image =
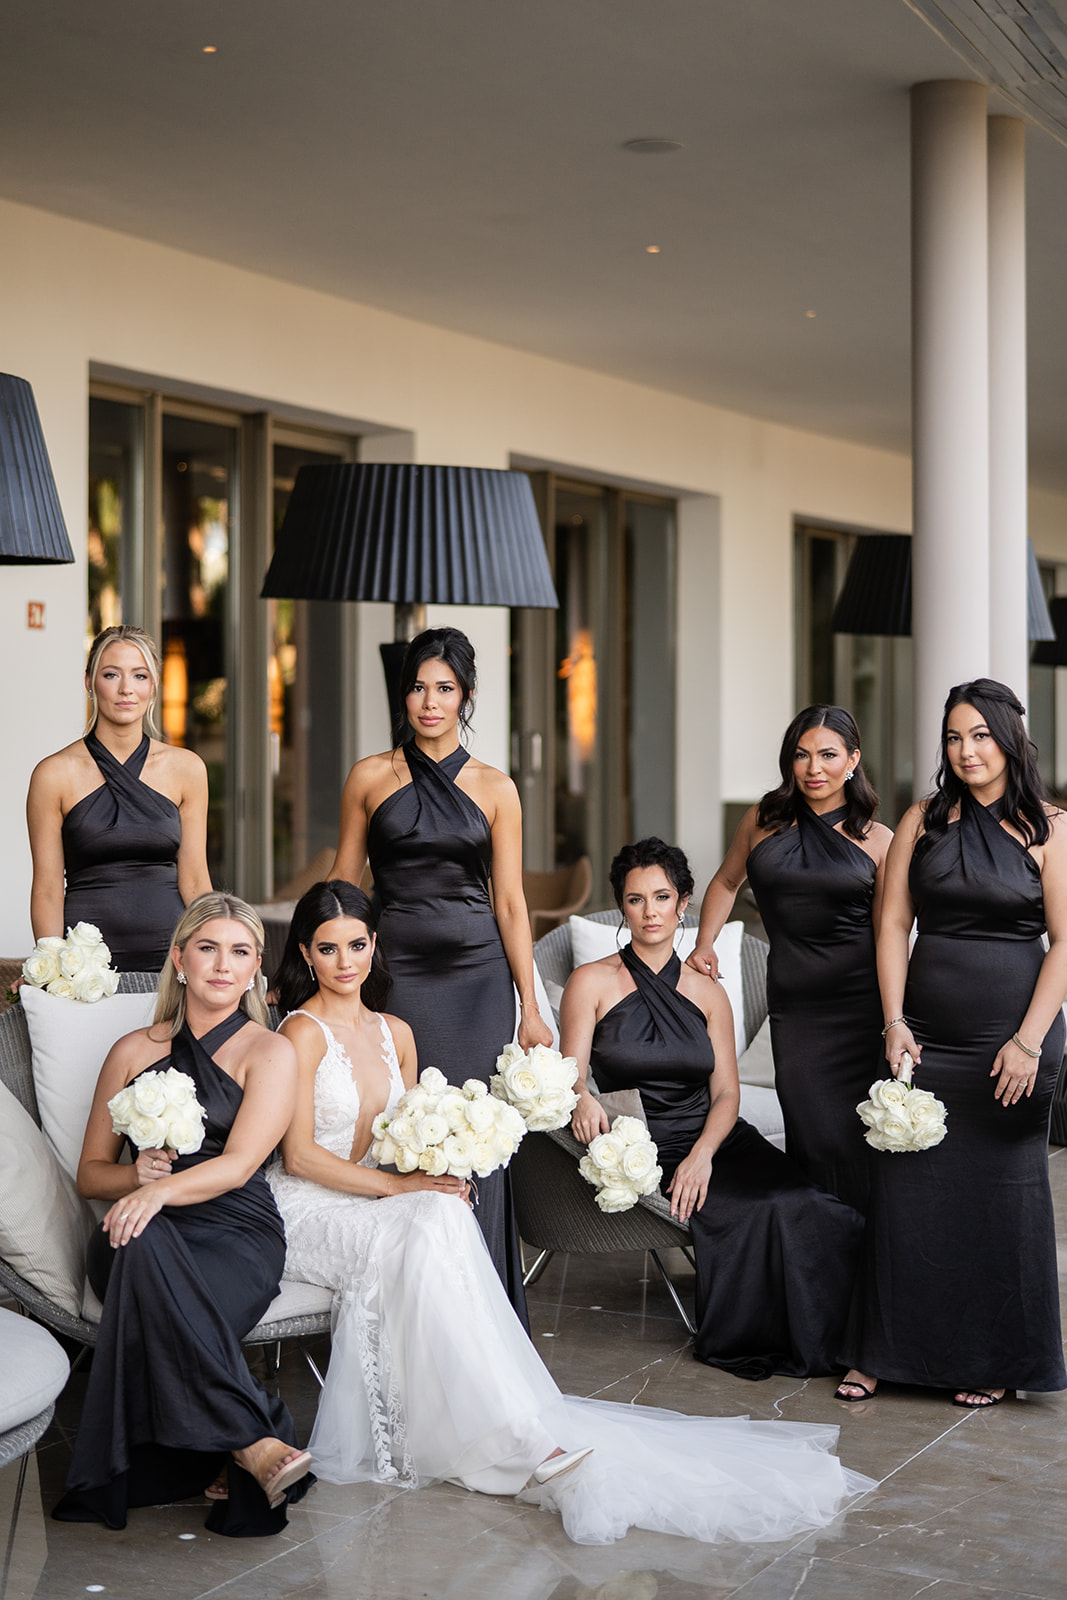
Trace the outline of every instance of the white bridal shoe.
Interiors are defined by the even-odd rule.
[[[542,1485],[573,1471],[593,1452],[593,1447],[588,1447],[569,1453],[551,1457],[533,1470],[532,1479]]]

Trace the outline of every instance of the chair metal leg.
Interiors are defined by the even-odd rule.
[[[271,1349],[270,1345],[264,1345],[265,1377],[269,1380],[277,1377],[280,1369],[282,1350],[282,1341],[278,1340]]]
[[[690,1335],[696,1336],[697,1330],[670,1277],[660,1258],[658,1251],[650,1248],[649,1254],[658,1270],[672,1300]]]
[[[319,1368],[310,1353],[303,1339],[298,1339],[297,1342],[305,1360],[320,1388],[324,1388],[324,1378]]]
[[[689,1246],[683,1245],[680,1247],[683,1254],[691,1266],[696,1270],[696,1265],[695,1256],[692,1249]]]
[[[6,1594],[17,1529],[17,1524],[21,1506],[27,1470],[29,1452],[25,1452],[20,1461],[16,1488],[14,1497],[10,1524],[0,1581],[0,1597]]]
[[[528,1288],[536,1283],[552,1258],[554,1251],[545,1249],[540,1252],[531,1266],[523,1275],[523,1287]]]

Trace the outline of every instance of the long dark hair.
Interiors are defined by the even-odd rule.
[[[273,985],[279,996],[279,1010],[283,1016],[301,1007],[317,991],[318,985],[300,949],[301,943],[309,949],[317,930],[322,924],[339,917],[350,917],[363,923],[371,935],[377,932],[378,917],[371,901],[361,889],[344,880],[335,879],[314,884],[299,900],[293,914],[281,963]],[[360,991],[362,1002],[370,1011],[383,1011],[392,987],[392,980],[380,945],[376,943],[370,969]]]
[[[414,638],[408,646],[401,672],[400,696],[401,702],[398,718],[393,730],[393,745],[395,749],[411,736],[412,730],[407,718],[405,701],[419,679],[421,666],[428,660],[441,660],[451,669],[461,690],[462,702],[459,717],[460,728],[466,731],[470,724],[477,681],[474,649],[468,637],[460,630],[450,627],[426,629]]]
[[[609,872],[610,885],[617,905],[621,911],[626,878],[631,871],[645,868],[660,867],[680,898],[691,896],[694,888],[694,880],[686,855],[679,847],[668,844],[656,836],[651,836],[623,847],[612,860]]]
[[[1024,708],[1010,687],[994,680],[982,678],[952,687],[946,700],[942,719],[940,758],[933,791],[926,804],[923,829],[929,834],[940,834],[947,826],[950,813],[960,803],[967,787],[953,772],[947,753],[948,718],[959,705],[971,705],[978,711],[1006,759],[1005,818],[1016,828],[1028,845],[1046,843],[1051,831],[1046,808],[1049,796],[1037,765],[1037,749],[1024,727]]]
[[[797,788],[793,765],[800,737],[807,732],[824,727],[840,737],[849,756],[860,750],[860,738],[855,720],[845,708],[834,705],[811,705],[799,712],[785,731],[779,753],[779,767],[782,780],[778,787],[765,793],[759,803],[756,822],[761,829],[780,829],[792,825],[797,815]],[[844,832],[856,841],[865,840],[880,800],[863,771],[861,760],[856,762],[852,777],[845,786],[846,815],[842,824]]]

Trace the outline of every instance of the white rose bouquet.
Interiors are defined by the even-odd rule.
[[[204,1110],[198,1102],[192,1077],[174,1068],[163,1070],[149,1070],[142,1073],[108,1102],[114,1133],[127,1136],[138,1150],[152,1149],[169,1150],[178,1155],[193,1154],[201,1148],[204,1137]]]
[[[88,1003],[93,1003],[116,992],[120,976],[110,968],[110,951],[97,927],[86,922],[81,922],[68,930],[66,938],[42,937],[22,966],[22,978],[31,986],[44,989],[51,994]]]
[[[524,1053],[516,1043],[509,1043],[496,1061],[497,1073],[490,1080],[491,1094],[520,1111],[528,1131],[549,1131],[565,1126],[578,1102],[573,1086],[578,1076],[576,1058],[563,1056],[556,1050],[538,1045]]]
[[[401,1174],[420,1170],[431,1176],[451,1175],[464,1180],[486,1176],[509,1161],[527,1131],[519,1111],[488,1093],[488,1086],[481,1080],[469,1079],[460,1087],[452,1086],[439,1070],[430,1066],[421,1075],[418,1083],[404,1094],[393,1111],[380,1113],[372,1125],[372,1156],[379,1165],[394,1165]]]
[[[632,1208],[640,1196],[654,1193],[662,1177],[662,1170],[658,1163],[658,1152],[646,1125],[636,1117],[620,1116],[615,1118],[609,1133],[601,1133],[593,1139],[579,1165],[580,1174],[597,1189],[596,1204],[605,1213],[618,1212]]]
[[[877,1081],[870,1086],[869,1098],[856,1108],[866,1128],[865,1138],[874,1149],[894,1153],[923,1151],[939,1144],[946,1136],[946,1106],[930,1092],[916,1087],[912,1084],[913,1062],[909,1053],[904,1053],[900,1077]]]

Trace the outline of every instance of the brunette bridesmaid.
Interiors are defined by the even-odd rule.
[[[809,1178],[862,1212],[868,1197],[867,1149],[856,1107],[882,1069],[881,1008],[876,971],[875,942],[890,829],[873,820],[878,800],[862,769],[859,733],[851,714],[839,706],[809,706],[787,728],[778,757],[782,782],[746,813],[725,858],[704,895],[697,945],[688,963],[699,972],[718,976],[714,945],[747,876],[769,937],[768,995],[776,1087],[784,1114],[787,1152]]]

